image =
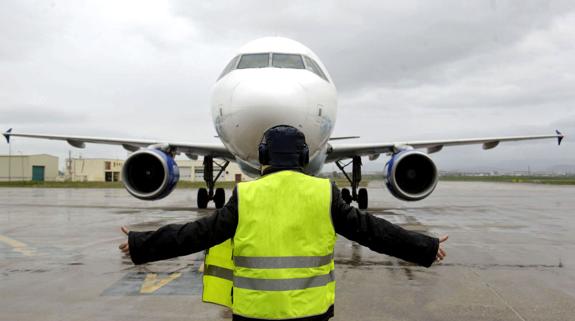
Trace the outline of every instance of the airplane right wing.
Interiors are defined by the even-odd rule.
[[[368,196],[366,188],[358,188],[361,180],[361,156],[368,156],[370,160],[375,160],[382,154],[392,154],[391,158],[386,164],[384,172],[385,184],[392,195],[399,199],[407,201],[417,201],[425,198],[433,192],[438,180],[438,171],[433,161],[427,154],[438,152],[447,146],[482,144],[484,149],[492,149],[502,142],[547,139],[557,139],[559,145],[565,136],[557,130],[555,135],[542,135],[495,137],[462,139],[416,141],[410,141],[390,143],[357,144],[328,146],[326,162],[334,162],[343,173],[351,185],[351,192],[346,188],[342,188],[342,197],[348,204],[356,200],[360,209],[366,209],[368,205]],[[349,176],[344,168],[351,164],[352,172]],[[348,164],[341,164],[343,159],[352,159]],[[427,153],[415,149],[427,149]]]
[[[448,146],[456,146],[463,145],[482,144],[484,149],[491,149],[503,142],[531,140],[548,139],[557,139],[559,145],[564,137],[564,135],[556,129],[556,135],[550,135],[513,136],[463,139],[437,140],[421,141],[412,141],[385,143],[357,144],[352,144],[329,146],[326,162],[332,162],[357,156],[368,156],[373,159],[377,158],[381,154],[393,154],[406,149],[421,149],[426,148],[428,154],[437,152]]]

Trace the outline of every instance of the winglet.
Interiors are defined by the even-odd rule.
[[[3,134],[3,135],[5,138],[8,144],[10,143],[10,137],[12,129],[11,127],[9,130],[8,130],[4,133]]]
[[[557,137],[558,141],[558,145],[560,145],[564,137],[564,136],[560,131],[556,130]]]

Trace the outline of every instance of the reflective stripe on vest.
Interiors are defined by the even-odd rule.
[[[238,184],[238,224],[234,238],[234,271],[233,310],[234,314],[259,319],[272,319],[277,320],[299,318],[324,314],[335,301],[335,290],[333,253],[336,237],[331,220],[331,184],[329,180],[316,178],[294,171],[283,171],[267,175],[255,181]]]
[[[207,265],[207,267],[204,273],[205,275],[212,276],[231,281],[233,281],[233,270],[213,265]]]
[[[252,257],[234,256],[234,265],[238,267],[255,268],[294,268],[315,267],[319,267],[330,263],[333,258],[333,253],[323,256],[308,256],[286,257]]]
[[[316,287],[324,286],[336,279],[332,270],[328,274],[304,278],[276,279],[262,279],[239,277],[234,277],[234,287],[253,290],[270,291],[277,291],[300,290]]]
[[[233,272],[234,266],[232,258],[233,248],[233,244],[231,239],[230,239],[209,249],[206,255],[205,259],[203,281],[203,288],[202,299],[204,302],[213,303],[232,308]]]

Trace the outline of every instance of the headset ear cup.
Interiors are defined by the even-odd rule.
[[[267,144],[263,143],[262,142],[259,146],[259,151],[258,149],[259,157],[259,161],[261,165],[269,165],[269,158]]]
[[[300,164],[303,168],[304,167],[309,163],[309,149],[306,144],[301,151],[300,154]]]

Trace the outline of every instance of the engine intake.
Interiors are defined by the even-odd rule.
[[[391,159],[387,162],[385,170],[385,179],[386,185],[390,192],[397,198],[408,201],[415,201],[423,199],[430,195],[433,191],[437,183],[438,179],[437,169],[432,159],[426,154],[422,152],[410,150],[401,152],[393,155]]]
[[[163,198],[172,192],[176,185],[179,179],[179,169],[173,157],[162,151],[157,149],[141,149],[130,155],[124,163],[122,170],[122,181],[127,191],[135,197],[144,200],[155,200]]]

